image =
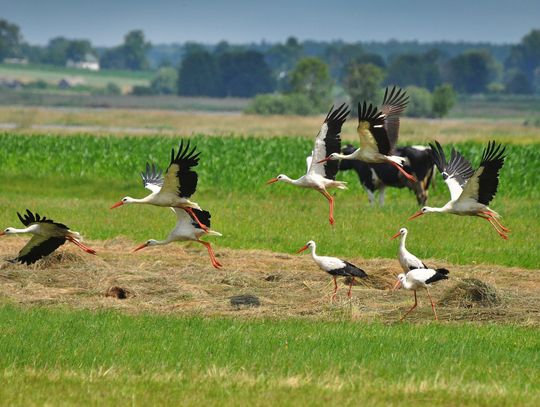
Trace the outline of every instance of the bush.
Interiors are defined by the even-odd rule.
[[[267,94],[257,95],[245,110],[245,113],[265,115],[309,115],[319,113],[310,100],[306,95],[295,93],[289,94]]]
[[[137,86],[133,86],[131,93],[132,95],[139,96],[147,96],[154,95],[155,93],[152,88],[148,87],[149,86],[135,85]]]
[[[155,94],[174,94],[177,88],[178,74],[177,70],[173,68],[169,67],[163,67],[158,70],[155,77],[152,80],[150,86],[152,90]]]
[[[409,97],[409,103],[405,111],[405,115],[411,117],[432,117],[432,96],[427,89],[414,86],[410,86],[406,88],[407,94]]]
[[[454,105],[456,100],[456,95],[451,84],[445,84],[440,86],[436,87],[432,95],[432,116],[440,118],[446,116],[451,109]]]

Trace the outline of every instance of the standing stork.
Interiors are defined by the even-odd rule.
[[[153,165],[146,164],[146,173],[141,173],[144,187],[150,190],[152,193],[141,199],[132,198],[127,196],[113,205],[111,209],[118,207],[125,204],[150,204],[155,206],[181,208],[190,214],[202,229],[206,231],[207,227],[196,216],[194,209],[201,209],[197,203],[191,201],[189,198],[195,193],[198,180],[198,174],[191,169],[198,165],[200,152],[196,152],[196,146],[190,150],[190,140],[185,146],[182,139],[177,154],[172,148],[170,163],[163,177],[161,172]]]
[[[316,253],[316,243],[310,239],[301,249],[299,249],[296,253],[302,252],[308,249],[311,249],[311,254],[313,259],[320,269],[333,276],[334,286],[334,290],[331,299],[334,300],[338,289],[336,279],[338,276],[351,277],[348,293],[348,297],[351,298],[351,290],[355,277],[362,278],[366,278],[367,274],[363,270],[348,262],[335,257],[319,256]]]
[[[411,182],[416,182],[416,178],[403,169],[403,165],[405,158],[393,154],[398,137],[400,121],[399,117],[406,107],[409,100],[405,91],[394,86],[390,91],[386,88],[380,112],[377,107],[371,104],[367,105],[366,101],[358,104],[358,119],[359,123],[357,129],[361,147],[350,154],[342,154],[339,152],[331,153],[319,163],[336,160],[359,160],[370,164],[381,163],[387,163],[393,166],[398,170]]]
[[[334,199],[326,190],[331,188],[346,189],[346,182],[335,180],[336,175],[339,167],[337,162],[329,162],[323,165],[321,161],[326,155],[340,151],[341,145],[341,141],[340,134],[342,126],[350,112],[346,104],[343,104],[336,109],[332,106],[323,123],[315,139],[315,145],[311,156],[307,157],[306,161],[307,165],[307,173],[303,176],[297,179],[291,179],[287,175],[281,174],[276,177],[269,180],[266,184],[271,184],[279,181],[295,185],[299,187],[315,189],[326,197],[329,203],[329,221],[332,226],[336,222],[333,215],[334,209]]]
[[[200,243],[206,247],[208,251],[212,266],[219,269],[222,265],[217,259],[209,242],[201,240],[199,238],[206,235],[215,236],[222,236],[220,232],[210,230],[210,220],[211,216],[209,212],[204,210],[194,209],[194,211],[198,219],[202,221],[207,228],[204,230],[199,227],[198,223],[191,218],[183,209],[171,208],[175,213],[177,217],[177,221],[174,229],[169,234],[165,240],[157,240],[151,239],[134,249],[134,252],[150,246],[162,245],[166,245],[174,241],[192,241]]]
[[[398,275],[398,280],[394,287],[395,291],[400,285],[409,290],[413,290],[415,302],[413,306],[404,314],[400,320],[401,322],[417,305],[417,297],[416,290],[420,288],[425,288],[431,303],[431,306],[435,316],[435,320],[438,320],[438,318],[433,300],[429,292],[428,286],[431,284],[444,279],[448,279],[448,270],[443,268],[435,269],[420,269],[414,269],[405,274],[403,273]]]
[[[394,239],[401,236],[399,249],[398,256],[399,262],[404,272],[406,273],[414,269],[428,269],[428,267],[417,257],[408,251],[405,246],[405,243],[408,232],[407,228],[401,228],[398,233],[397,233],[390,238]]]
[[[499,173],[504,163],[505,155],[505,148],[491,140],[483,152],[480,165],[475,172],[469,162],[459,153],[452,149],[449,163],[440,144],[436,140],[434,145],[430,145],[435,163],[449,189],[451,197],[450,201],[442,207],[430,207],[426,206],[411,216],[409,220],[413,219],[427,213],[437,212],[454,214],[464,216],[476,216],[487,220],[501,237],[507,241],[510,230],[499,222],[500,215],[487,206],[495,195],[497,191],[499,180]]]
[[[20,229],[9,227],[0,233],[0,236],[7,235],[29,233],[33,235],[29,242],[21,249],[17,257],[13,261],[29,265],[52,253],[67,241],[71,242],[89,254],[97,254],[94,250],[88,247],[81,242],[82,238],[78,232],[71,231],[68,226],[40,216],[37,212],[35,216],[28,208],[23,216],[17,212],[18,217],[22,223],[26,228]]]

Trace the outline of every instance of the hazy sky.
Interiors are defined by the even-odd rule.
[[[125,33],[133,28],[143,29],[148,39],[155,43],[166,43],[192,41],[214,43],[224,39],[232,43],[258,42],[264,40],[271,42],[282,41],[292,35],[300,39],[360,41],[397,39],[426,41],[443,40],[489,41],[499,43],[514,43],[533,28],[540,28],[540,0],[381,0],[335,0],[331,1],[299,0],[155,0],[151,1],[135,0],[0,0],[0,17],[16,23],[21,27],[24,38],[31,43],[45,44],[50,38],[61,35],[70,38],[88,38],[95,45],[112,45],[120,43]]]

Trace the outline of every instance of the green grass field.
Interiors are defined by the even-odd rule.
[[[134,317],[112,312],[93,313],[80,311],[23,309],[5,306],[0,308],[0,365],[3,385],[0,390],[0,399],[4,405],[113,405],[126,402],[132,405],[249,405],[466,405],[483,406],[506,405],[536,405],[540,402],[539,373],[539,338],[537,330],[523,327],[488,325],[389,325],[334,322],[210,319],[197,317],[183,318],[145,315]]]
[[[535,240],[529,237],[540,231],[540,210],[536,201],[540,195],[539,165],[540,161],[540,144],[509,145],[507,161],[501,175],[500,191],[491,206],[503,216],[503,221],[513,231],[508,241],[501,240],[488,223],[479,219],[437,214],[431,214],[410,222],[405,220],[418,209],[415,199],[410,191],[390,189],[387,195],[387,206],[371,209],[354,173],[339,175],[349,182],[350,190],[337,192],[336,202],[336,228],[331,228],[327,221],[328,209],[326,200],[315,192],[283,184],[265,185],[266,180],[283,172],[296,178],[305,172],[304,156],[310,149],[311,141],[303,138],[274,138],[270,139],[196,136],[191,139],[202,153],[200,164],[197,168],[200,182],[195,200],[213,213],[213,227],[224,234],[221,245],[232,248],[254,248],[290,252],[310,239],[317,240],[323,253],[346,256],[379,257],[394,258],[397,244],[387,239],[404,225],[411,229],[409,244],[420,257],[439,259],[458,264],[483,263],[535,268],[540,264],[540,254]],[[178,139],[166,137],[142,137],[130,138],[79,136],[62,137],[48,136],[20,136],[5,134],[0,137],[0,170],[4,177],[3,192],[0,198],[0,224],[7,226],[18,224],[15,212],[28,208],[64,222],[90,239],[111,239],[121,234],[135,240],[164,237],[173,226],[174,218],[169,212],[154,207],[128,206],[109,211],[109,207],[124,196],[142,197],[148,192],[142,188],[139,175],[147,160],[165,167],[168,163],[170,148],[177,145]],[[446,187],[440,177],[428,203],[432,206],[442,205],[449,199]],[[464,143],[456,146],[477,165],[484,144]]]

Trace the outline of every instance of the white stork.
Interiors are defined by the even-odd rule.
[[[304,188],[312,188],[324,195],[328,200],[330,208],[329,221],[332,226],[335,222],[333,214],[334,210],[334,199],[326,190],[331,188],[346,189],[346,182],[334,180],[339,168],[338,162],[329,162],[323,165],[320,161],[327,155],[331,153],[340,151],[341,147],[341,141],[340,134],[342,126],[350,112],[344,103],[340,107],[334,110],[333,105],[330,110],[315,139],[315,145],[311,156],[307,157],[307,173],[303,176],[294,180],[283,174],[269,180],[266,184],[271,184],[279,181],[295,185]]]
[[[413,290],[415,302],[413,306],[404,314],[400,320],[401,322],[417,305],[417,297],[416,290],[420,288],[425,288],[431,303],[431,306],[435,316],[435,320],[438,320],[438,318],[433,300],[429,292],[428,286],[431,284],[441,280],[448,279],[448,270],[443,268],[435,269],[425,269],[414,269],[405,274],[403,273],[398,275],[398,280],[394,287],[395,291],[400,285],[409,290]]]
[[[450,162],[447,162],[444,152],[440,144],[436,140],[435,145],[430,145],[435,163],[450,191],[451,200],[442,207],[430,207],[426,206],[409,218],[413,219],[427,213],[437,212],[448,213],[464,216],[476,216],[487,220],[504,240],[508,239],[507,233],[511,231],[499,222],[500,215],[488,207],[489,202],[493,199],[497,191],[499,180],[499,172],[504,163],[505,155],[505,148],[493,141],[489,142],[483,152],[480,165],[475,172],[469,162],[459,153],[452,149]]]
[[[390,238],[394,239],[401,236],[399,249],[398,256],[399,262],[401,266],[405,273],[406,273],[414,269],[428,269],[428,267],[418,258],[407,250],[405,244],[406,238],[409,231],[405,228],[401,228],[398,233],[397,233]]]
[[[134,249],[134,252],[150,246],[166,245],[174,241],[192,241],[200,243],[206,247],[208,251],[212,266],[219,269],[222,265],[217,259],[209,242],[201,240],[199,238],[206,235],[215,236],[223,236],[218,232],[210,229],[210,220],[211,216],[209,212],[204,210],[194,209],[194,211],[198,219],[203,222],[207,229],[205,230],[199,227],[198,223],[191,218],[183,209],[171,208],[176,214],[177,221],[174,229],[169,234],[165,240],[157,240],[151,239]]]
[[[89,254],[97,254],[94,250],[88,247],[81,242],[82,237],[78,232],[72,231],[65,225],[54,221],[45,217],[41,217],[38,213],[34,215],[28,208],[23,216],[17,212],[18,217],[26,228],[20,229],[9,227],[0,233],[0,236],[5,235],[29,233],[33,235],[29,242],[21,249],[17,257],[11,261],[29,265],[50,254],[67,241],[69,241],[73,243]]]
[[[196,147],[193,147],[190,152],[190,142],[188,141],[185,147],[182,139],[176,156],[174,148],[172,150],[170,163],[163,178],[161,171],[158,171],[154,165],[146,164],[146,173],[141,173],[144,187],[150,190],[152,193],[141,199],[132,198],[128,196],[113,205],[111,209],[126,204],[149,204],[164,207],[168,207],[181,208],[188,212],[203,230],[207,228],[196,216],[193,209],[201,209],[197,203],[190,201],[190,197],[195,193],[198,180],[198,174],[191,169],[198,165],[199,157],[200,153],[195,153]],[[155,183],[159,180],[159,184]]]
[[[300,249],[296,253],[302,252],[308,249],[311,249],[311,254],[313,259],[320,269],[333,276],[334,286],[334,290],[331,299],[334,300],[338,289],[336,279],[338,276],[351,277],[348,293],[348,297],[351,297],[351,290],[355,277],[362,278],[366,278],[367,274],[363,270],[348,262],[335,257],[319,256],[316,253],[316,244],[314,241],[310,240]]]
[[[403,165],[405,158],[393,154],[398,137],[400,121],[399,117],[406,107],[409,99],[405,91],[399,88],[393,87],[391,91],[386,88],[382,106],[380,112],[376,107],[371,104],[367,105],[366,101],[362,104],[358,103],[358,117],[359,123],[357,128],[360,144],[360,148],[356,150],[351,154],[342,154],[339,152],[331,153],[319,163],[336,160],[359,160],[370,164],[379,163],[387,163],[398,169],[409,181],[416,182],[416,178],[403,169]]]

